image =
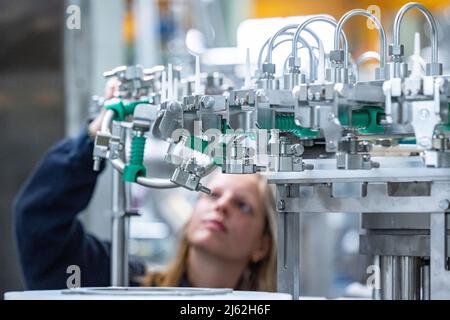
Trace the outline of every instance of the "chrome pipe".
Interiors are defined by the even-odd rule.
[[[338,23],[335,31],[334,46],[334,50],[339,50],[339,35],[342,31],[344,24],[352,17],[357,15],[361,15],[366,17],[370,19],[376,25],[379,32],[380,42],[379,55],[380,53],[380,67],[384,69],[386,62],[386,34],[384,29],[377,17],[366,10],[360,9],[355,9],[348,12],[342,16]],[[344,54],[348,62],[348,51]]]
[[[329,17],[325,16],[317,16],[309,19],[305,21],[297,27],[294,37],[294,39],[292,49],[292,53],[291,53],[294,58],[298,58],[298,54],[295,46],[296,40],[297,39],[299,38],[302,31],[305,30],[306,26],[311,23],[317,21],[325,22],[337,28],[337,22],[333,19]],[[345,34],[341,29],[340,34],[341,34],[344,51],[347,52],[344,59],[344,64],[345,68],[348,68],[348,42]],[[335,39],[334,40],[339,42],[339,37],[338,35],[336,39],[336,33],[335,35]],[[317,44],[319,47],[319,42]]]
[[[406,12],[413,8],[417,9],[425,16],[428,23],[430,27],[431,37],[431,52],[432,50],[431,57],[432,63],[438,63],[438,44],[437,27],[436,22],[430,11],[425,7],[421,4],[416,2],[412,2],[404,5],[398,12],[395,18],[394,22],[393,33],[394,45],[400,45],[400,31],[401,23]]]

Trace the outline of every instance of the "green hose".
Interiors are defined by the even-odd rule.
[[[300,138],[315,138],[319,136],[319,132],[311,129],[304,128],[295,124],[294,114],[277,114],[275,118],[275,129],[277,129],[284,132],[288,132],[293,134]]]
[[[116,99],[112,99],[107,101],[106,101],[104,105],[104,108],[111,110],[113,110],[115,115],[114,116],[113,120],[118,121],[123,121],[129,115],[133,114],[136,106],[140,104],[147,103],[149,102],[147,100],[131,101],[133,102],[124,103],[123,100]]]
[[[380,107],[372,106],[365,106],[360,109],[352,110],[351,119],[349,119],[348,113],[344,111],[339,113],[339,120],[341,125],[358,129],[359,133],[368,134],[375,134],[384,133],[384,127],[380,125],[382,119],[386,118],[385,117],[384,109]]]
[[[143,166],[144,150],[146,141],[146,137],[142,136],[135,136],[132,138],[131,149],[131,155],[129,164],[125,166],[123,174],[123,180],[129,182],[135,182],[139,176],[146,176],[146,169],[144,165]]]

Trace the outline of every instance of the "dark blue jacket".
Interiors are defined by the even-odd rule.
[[[29,289],[60,289],[67,288],[66,282],[69,276],[66,269],[71,265],[76,265],[80,267],[81,275],[81,286],[85,287],[110,285],[110,243],[98,239],[85,231],[77,216],[82,211],[86,208],[92,196],[97,181],[98,173],[94,172],[92,158],[93,144],[85,129],[76,137],[63,140],[49,150],[40,162],[34,172],[26,182],[15,200],[14,208],[15,218],[15,232],[19,253],[20,260],[26,284]],[[144,265],[137,261],[130,261],[130,277],[144,274]]]

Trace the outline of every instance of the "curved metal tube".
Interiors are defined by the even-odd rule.
[[[313,53],[313,48],[309,44],[304,38],[300,37],[299,41],[302,45],[303,47],[308,48],[310,61],[314,62],[318,59],[315,59],[315,55]],[[268,39],[261,49],[259,55],[258,60],[258,64],[260,70],[262,66],[262,56],[264,48],[266,47],[270,39]],[[310,77],[315,77],[315,63],[311,63],[310,66]],[[277,48],[280,45],[285,42],[290,42],[293,40],[291,39],[285,39],[281,41],[280,41],[274,45],[273,49]],[[282,35],[292,35],[294,34],[290,32],[286,32]]]
[[[262,67],[262,59],[263,53],[269,42],[271,38],[268,38],[260,49],[259,52],[257,65],[260,70]],[[287,41],[293,41],[290,39],[287,39],[283,40],[274,45],[274,49],[281,43]],[[286,33],[280,34],[280,36],[287,35],[292,35],[292,33],[288,32],[284,32]],[[267,57],[266,55],[266,59],[267,61]]]
[[[114,111],[109,109],[108,109],[105,114],[101,125],[101,132],[111,134],[111,126],[114,116]]]
[[[288,61],[291,56],[290,53],[286,58],[283,66],[283,70],[287,70]],[[302,47],[298,47],[297,50],[306,49],[304,48],[308,49],[307,47],[301,46]],[[284,40],[279,43],[278,42],[276,46],[275,44],[275,48],[278,44],[281,44],[281,42],[286,42],[291,40],[287,39],[285,40]],[[318,58],[314,56],[314,58],[315,64],[318,60]],[[316,47],[310,47],[314,50],[320,50]]]
[[[143,177],[138,177],[136,181],[139,184],[146,187],[162,189],[180,187],[173,183],[168,179],[153,178]],[[111,126],[114,116],[114,111],[108,109],[102,121],[101,128],[101,132],[111,134]],[[125,167],[125,163],[120,159],[115,159],[110,161],[114,167],[121,175],[123,172]]]
[[[266,61],[269,63],[272,63],[272,53],[275,41],[278,37],[287,31],[291,29],[297,28],[298,24],[291,24],[286,26],[285,26],[277,31],[274,35],[270,38],[268,48],[267,57]]]
[[[300,25],[297,28],[295,33],[294,38],[292,49],[292,56],[295,58],[299,57],[296,48],[297,47],[293,44],[297,42],[294,40],[299,38],[302,31],[306,30],[306,26],[311,23],[317,21],[325,22],[332,25],[333,26],[337,29],[337,22],[333,19],[329,17],[325,16],[315,16],[305,21]],[[344,62],[344,66],[348,69],[348,42],[345,33],[341,30],[340,32],[342,39],[343,46],[346,53]],[[336,36],[336,32],[334,41],[339,43],[339,36]],[[317,42],[317,43],[319,47],[319,42]]]
[[[385,67],[386,59],[386,36],[385,31],[383,27],[377,17],[370,13],[369,11],[361,9],[355,9],[348,12],[342,16],[338,23],[335,31],[334,46],[334,50],[339,50],[339,40],[338,36],[342,30],[345,23],[352,17],[356,15],[360,15],[365,16],[368,18],[376,25],[379,32],[380,40],[380,47],[379,51],[380,55],[380,67],[383,68]],[[348,60],[348,51],[346,51],[345,55]]]
[[[434,18],[428,9],[421,4],[416,2],[412,2],[404,5],[398,12],[395,18],[394,23],[393,31],[394,45],[400,45],[400,29],[402,20],[407,11],[414,8],[418,9],[426,18],[430,26],[430,29],[432,41],[431,45],[432,55],[431,60],[432,58],[432,63],[438,63],[438,44],[437,27],[436,22]]]
[[[298,28],[299,24],[292,24],[284,27],[280,29],[270,38],[269,38],[263,46],[263,49],[267,44],[266,45],[267,41],[269,45],[266,62],[271,63],[272,63],[272,53],[275,48],[274,49],[275,39],[282,35],[285,35],[288,30],[294,29]],[[316,41],[318,45],[321,41],[317,34],[312,30],[306,27],[305,31],[307,31]],[[297,41],[293,41],[293,47],[297,46],[296,45],[296,42],[299,42],[298,36]]]
[[[268,63],[272,63],[272,56],[273,50],[277,47],[279,43],[275,45],[274,43],[276,38],[283,35],[293,35],[293,33],[287,31],[290,29],[294,29],[296,25],[288,25],[278,30],[276,34],[270,38],[266,40],[266,41],[261,48],[259,53],[258,62],[258,68],[261,69],[262,65],[262,55],[264,50],[267,45],[268,49],[266,60]],[[301,43],[303,46],[307,47],[309,51],[310,61],[314,61],[314,55],[311,47],[307,41],[302,37],[301,37],[296,41]],[[315,78],[315,65],[311,63],[310,68],[310,72],[311,78]],[[310,33],[316,40],[316,41],[320,41],[316,33],[309,29],[305,30]]]
[[[179,187],[179,186],[173,183],[168,179],[153,178],[141,177],[137,177],[136,182],[141,185],[146,187],[162,189]],[[111,162],[115,170],[116,169],[121,175],[123,172],[125,167],[125,163],[120,159],[113,159],[115,160],[111,160]]]
[[[315,53],[314,52],[312,49],[316,48],[316,47],[312,47],[308,42],[306,42],[306,46],[310,52],[309,57],[310,61],[314,61],[314,64],[311,66],[314,67],[314,76],[311,75],[311,79],[315,80],[316,78],[317,80],[317,70],[319,66],[317,65],[316,64],[316,60],[318,65],[318,59],[314,59],[317,57],[313,54],[312,55],[313,59],[311,59],[311,52]],[[321,45],[323,46],[323,42],[322,41],[316,33],[309,28],[305,28],[305,31],[309,33],[314,39],[317,43],[317,48]]]
[[[137,183],[143,186],[149,187],[151,188],[164,189],[175,188],[180,187],[180,186],[174,183],[173,183],[168,179],[151,178],[143,177],[138,177],[137,179]]]
[[[124,170],[125,166],[125,163],[120,159],[113,159],[115,160],[111,160],[111,162],[114,168],[122,174]]]

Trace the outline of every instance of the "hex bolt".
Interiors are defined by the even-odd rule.
[[[402,44],[398,45],[391,44],[388,48],[388,52],[389,56],[394,57],[402,57],[404,54],[404,47]]]
[[[291,56],[288,59],[288,67],[293,68],[297,68],[301,66],[301,64],[300,57],[295,58]]]
[[[314,168],[314,164],[306,163],[304,163],[304,170],[313,170]]]
[[[365,141],[363,141],[359,144],[359,148],[358,149],[362,152],[366,152],[366,153],[371,151],[372,150],[372,146],[369,142]]]
[[[205,169],[202,167],[197,167],[194,169],[195,173],[199,176],[201,176],[205,173]]]
[[[273,75],[274,73],[275,75],[276,69],[275,64],[271,63],[264,63],[262,67],[263,74],[264,73]]]
[[[445,211],[449,209],[450,209],[450,201],[446,199],[439,201],[439,208]]]
[[[330,50],[329,57],[330,61],[335,63],[340,64],[344,62],[345,58],[345,52],[342,50],[332,50],[331,52]]]
[[[201,105],[206,109],[211,109],[213,108],[215,104],[215,100],[214,97],[208,96],[203,96],[200,100]]]
[[[393,141],[390,139],[378,139],[376,142],[376,144],[381,146],[384,147],[389,147],[393,146]]]
[[[381,163],[377,162],[372,161],[372,168],[380,168],[380,164]]]
[[[211,190],[208,188],[200,184],[199,183],[198,190],[200,192],[202,192],[209,195],[210,193],[211,195]]]
[[[283,211],[285,208],[285,202],[283,200],[279,200],[277,204],[277,208],[279,211]]]
[[[301,156],[304,152],[304,148],[303,145],[299,144],[294,144],[289,148],[291,153],[297,156]]]

